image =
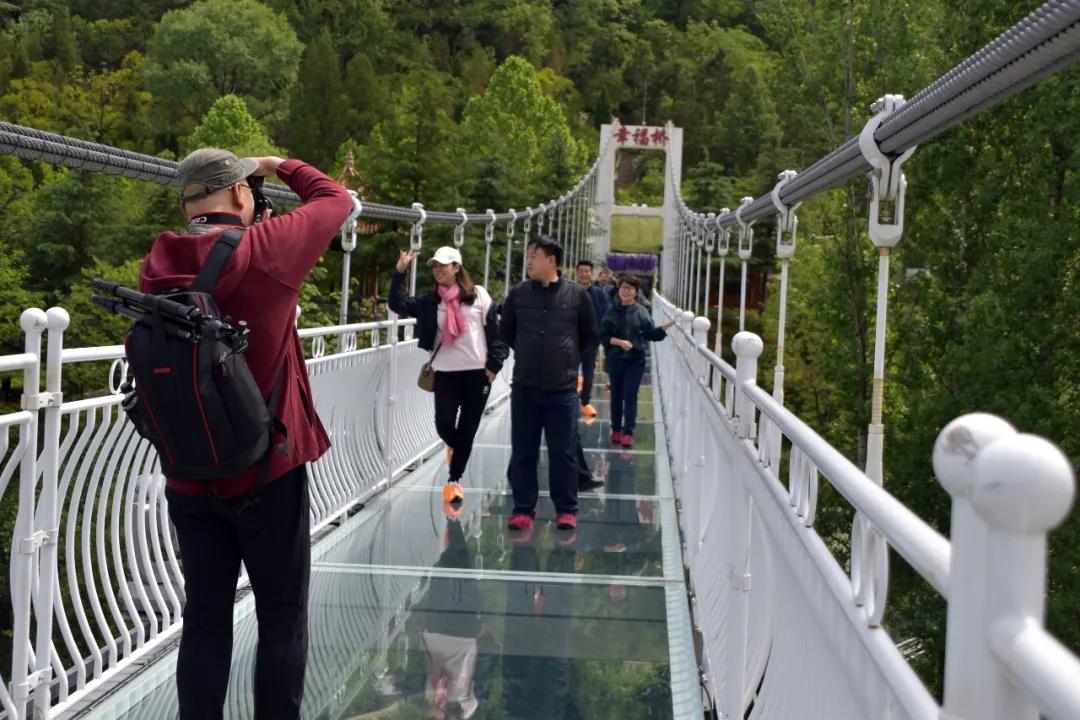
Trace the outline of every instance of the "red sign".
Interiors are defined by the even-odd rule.
[[[628,126],[620,125],[615,131],[614,136],[619,145],[627,145],[641,147],[653,147],[662,148],[667,145],[669,138],[665,127],[645,126]]]

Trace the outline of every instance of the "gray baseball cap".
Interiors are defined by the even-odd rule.
[[[216,148],[203,148],[190,153],[177,167],[177,177],[183,203],[204,198],[217,191],[231,186],[251,175],[258,169],[258,162],[252,158],[239,158],[232,152]],[[192,185],[203,186],[185,196],[184,191]]]

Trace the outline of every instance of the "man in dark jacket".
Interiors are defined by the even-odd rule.
[[[559,529],[570,530],[576,528],[578,463],[576,459],[578,399],[576,385],[582,350],[593,346],[597,343],[596,324],[592,303],[583,287],[560,276],[558,271],[563,255],[563,248],[552,239],[542,236],[530,242],[527,254],[527,271],[530,279],[510,290],[502,307],[500,330],[504,340],[516,351],[511,398],[511,419],[512,423],[510,479],[515,507],[509,522],[511,529],[525,531],[531,528],[539,495],[537,472],[541,434],[546,438],[549,460],[549,486]]]
[[[276,415],[288,434],[275,434],[269,459],[236,476],[211,481],[206,489],[167,479],[168,511],[178,537],[185,583],[186,603],[176,676],[181,720],[222,718],[231,662],[234,600],[241,562],[245,565],[255,597],[259,630],[254,689],[256,718],[299,719],[308,647],[307,616],[310,563],[309,499],[305,463],[318,459],[329,447],[329,439],[315,411],[302,348],[295,326],[295,311],[301,286],[353,207],[349,194],[326,175],[301,161],[269,157],[239,159],[229,151],[206,148],[191,153],[178,167],[181,207],[190,221],[184,233],[166,231],[159,236],[142,264],[139,286],[144,293],[187,288],[226,227],[246,229],[212,295],[223,313],[247,322],[251,335],[246,360],[265,398],[278,381]],[[276,175],[301,197],[303,207],[271,219],[267,210],[255,225],[254,201],[248,178]]]
[[[588,260],[579,260],[577,267],[577,281],[587,292],[593,304],[594,315],[598,323],[603,316],[609,305],[609,298],[603,288],[593,282],[594,264]],[[581,412],[587,417],[594,417],[598,414],[596,410],[591,404],[591,395],[598,349],[599,345],[583,349],[581,359],[581,376],[582,380],[580,392]]]

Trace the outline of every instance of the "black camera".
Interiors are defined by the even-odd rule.
[[[274,203],[264,194],[263,187],[265,178],[261,176],[253,176],[248,176],[247,181],[251,191],[254,203],[253,224],[257,223],[260,221],[265,210],[270,210],[272,214],[274,207]]]

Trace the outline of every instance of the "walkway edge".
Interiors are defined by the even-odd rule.
[[[673,502],[664,504],[669,507],[661,523],[664,578],[678,573],[677,581],[666,587],[667,620],[673,717],[678,719],[689,718],[700,719],[704,717],[701,693],[700,672],[695,651],[689,605],[683,570],[683,563],[677,513]],[[666,433],[658,374],[653,374],[654,414],[656,437],[655,461],[657,494],[662,499],[674,499],[673,479],[671,475]],[[652,367],[656,367],[657,357],[653,346],[651,356]]]

